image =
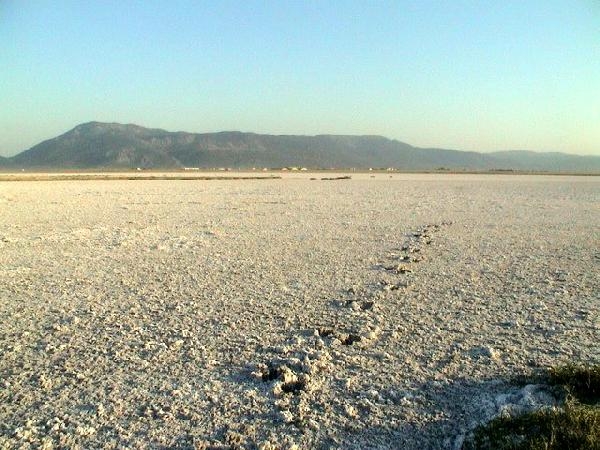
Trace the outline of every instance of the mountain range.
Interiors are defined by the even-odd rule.
[[[173,169],[188,167],[214,168],[219,167],[249,168],[256,167],[359,168],[383,168],[392,167],[401,170],[508,170],[600,173],[600,156],[581,156],[562,153],[541,153],[526,151],[507,151],[490,153],[414,147],[405,143],[379,136],[321,135],[314,136],[271,135],[237,132],[198,133],[172,132],[129,124],[90,122],[78,126],[64,134],[42,142],[29,149],[9,158],[0,157],[0,169],[128,169],[132,168]]]

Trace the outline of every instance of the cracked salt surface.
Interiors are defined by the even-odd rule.
[[[526,371],[568,361],[600,363],[599,277],[600,178],[596,177],[387,175],[353,175],[352,180],[310,181],[308,175],[265,181],[92,181],[0,183],[0,242],[0,448],[208,448],[458,448],[472,428],[498,414],[521,411],[556,401],[542,386],[513,387],[507,380]]]

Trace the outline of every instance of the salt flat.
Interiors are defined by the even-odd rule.
[[[278,180],[160,181],[17,181],[0,183],[0,448],[398,448],[456,448],[469,428],[499,412],[498,396],[515,392],[510,377],[566,361],[600,363],[600,177],[453,175],[352,174],[352,180],[309,180],[321,174],[293,173]]]

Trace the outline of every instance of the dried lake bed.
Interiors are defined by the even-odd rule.
[[[459,448],[465,433],[523,397],[510,380],[520,374],[566,362],[600,363],[600,177],[484,175],[353,174],[350,180],[320,180],[321,174],[289,173],[276,180],[84,180],[0,182],[0,448]]]

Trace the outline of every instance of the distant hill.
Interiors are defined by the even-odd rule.
[[[418,148],[402,142],[377,136],[318,135],[314,136],[270,135],[236,132],[225,132],[200,134],[150,129],[130,124],[90,122],[78,126],[64,134],[46,141],[10,158],[0,158],[0,166],[12,169],[125,169],[139,167],[169,169],[187,167],[233,167],[237,168],[298,166],[312,168],[370,168],[392,167],[402,170],[429,170],[443,168],[455,170],[520,170],[600,172],[600,157],[571,155],[559,153],[540,153],[521,151],[482,153],[430,148]]]
[[[555,152],[544,152],[544,153],[529,151],[502,151],[489,154],[494,157],[499,166],[511,168],[517,170],[552,171],[558,171],[591,172],[596,173],[600,172],[600,156],[581,156]]]

